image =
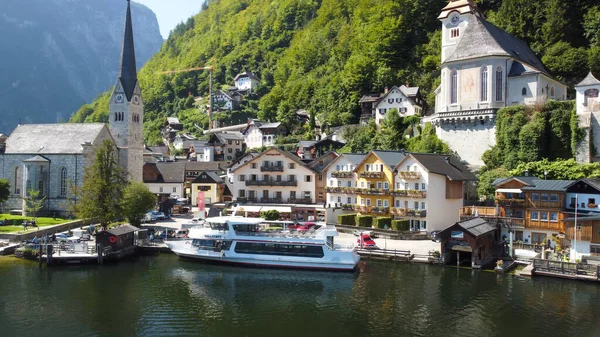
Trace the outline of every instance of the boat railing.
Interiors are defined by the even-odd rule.
[[[242,236],[263,237],[267,237],[290,238],[315,238],[318,232],[309,230],[304,232],[298,231],[284,231],[270,232],[266,231],[258,232],[236,232],[236,236]]]
[[[347,245],[338,244],[334,244],[334,250],[339,251],[352,251],[356,249],[357,248],[353,245],[345,244]]]

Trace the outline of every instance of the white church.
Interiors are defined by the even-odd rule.
[[[436,90],[435,113],[424,120],[435,124],[437,136],[448,144],[464,160],[472,167],[483,167],[482,154],[495,144],[496,116],[498,110],[503,107],[566,99],[567,87],[552,76],[539,59],[524,42],[486,21],[472,0],[450,0],[447,6],[443,8],[438,18],[442,23],[441,83]]]
[[[81,187],[83,181],[84,169],[93,163],[95,150],[107,139],[113,143],[118,151],[120,164],[128,173],[128,179],[132,181],[142,181],[143,155],[143,125],[144,113],[142,96],[137,77],[130,4],[128,0],[123,41],[118,76],[110,101],[110,119],[108,124],[71,123],[65,124],[30,124],[20,125],[7,137],[0,137],[0,177],[8,180],[10,184],[11,196],[3,205],[3,212],[24,209],[23,200],[29,190],[36,190],[46,197],[43,212],[50,214],[64,215],[70,211],[70,204],[77,202],[69,187],[71,183]]]

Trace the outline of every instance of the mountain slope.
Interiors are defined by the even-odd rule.
[[[121,45],[126,3],[121,0],[78,0],[30,0],[26,1],[4,1],[0,6],[0,28],[3,38],[0,48],[0,91],[0,131],[8,133],[19,123],[45,123],[68,119],[71,113],[85,102],[91,100],[115,82]],[[154,13],[144,6],[132,2],[132,10],[138,66],[142,65],[159,49],[163,42]]]
[[[243,113],[267,120],[277,120],[292,126],[295,109],[304,109],[317,114],[319,120],[334,126],[356,122],[360,113],[358,99],[365,93],[383,91],[384,87],[406,83],[421,87],[431,107],[434,101],[433,90],[439,83],[440,25],[437,17],[447,0],[283,0],[274,2],[266,0],[213,0],[207,9],[176,28],[159,52],[148,63],[139,74],[146,106],[146,141],[151,144],[159,141],[158,130],[165,116],[179,116],[184,124],[190,119],[205,126],[206,119],[198,116],[188,103],[187,95],[206,95],[208,88],[208,72],[197,71],[160,75],[162,71],[197,67],[209,65],[214,67],[215,86],[231,85],[236,74],[245,70],[259,74],[262,87],[257,92],[258,107],[247,106]],[[534,2],[523,0],[483,1],[479,3],[490,21],[526,40],[560,78],[571,84],[589,67],[600,69],[600,41],[596,47],[595,27],[600,27],[599,5],[593,0],[578,0],[566,3],[558,0],[545,0]],[[77,121],[104,120],[108,109],[103,99],[84,107],[71,119]]]

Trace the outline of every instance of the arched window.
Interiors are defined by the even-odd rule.
[[[526,96],[527,94],[527,89],[528,88],[524,87],[522,89],[522,96]]]
[[[481,93],[480,97],[482,102],[488,101],[488,71],[487,67],[483,67],[481,71]]]
[[[498,67],[496,71],[496,101],[502,101],[503,99],[503,71],[501,67]]]
[[[114,117],[114,121],[117,121],[118,119],[118,113],[115,113]]]
[[[14,174],[14,194],[20,194],[20,187],[19,189],[20,183],[20,172],[19,167],[15,167]]]
[[[554,87],[551,87],[550,92],[550,96],[553,97],[554,97],[555,94]]]
[[[60,196],[66,196],[67,186],[67,169],[64,167],[62,167],[60,171]]]
[[[457,103],[457,71],[455,70],[454,69],[451,73],[450,93],[450,103],[453,104]]]

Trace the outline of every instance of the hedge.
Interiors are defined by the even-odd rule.
[[[373,223],[373,217],[368,215],[358,215],[360,216],[356,216],[356,221],[359,227],[371,227]]]
[[[390,227],[391,229],[391,224],[392,220],[391,217],[377,217],[379,218],[375,218],[373,223],[375,227],[381,229],[385,229],[387,225],[388,230]]]
[[[393,230],[400,231],[408,231],[410,227],[409,222],[409,220],[393,220],[391,223],[391,227]]]
[[[357,225],[356,220],[356,214],[341,214],[343,215],[338,215],[338,224],[342,225],[355,226]]]

